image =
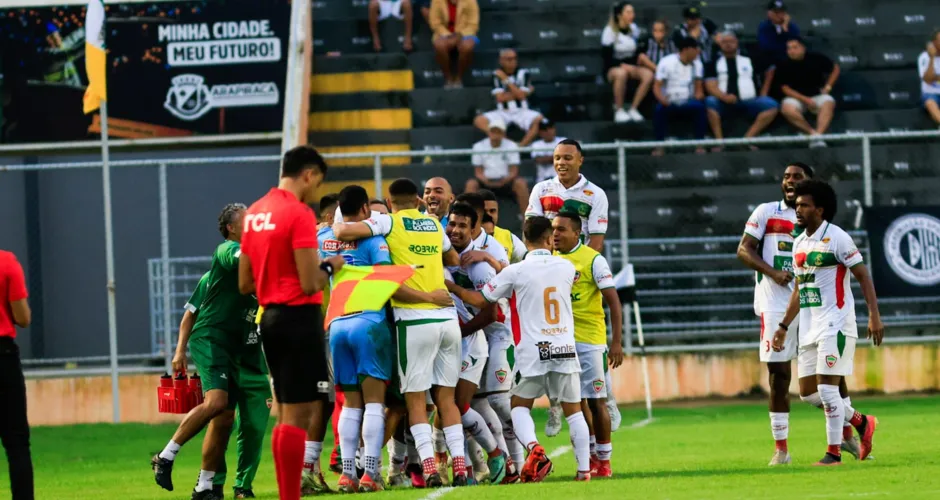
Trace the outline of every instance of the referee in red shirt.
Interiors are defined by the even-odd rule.
[[[33,471],[29,444],[30,434],[27,416],[27,407],[25,381],[19,357],[19,350],[14,340],[16,335],[16,326],[26,328],[31,322],[31,311],[27,301],[28,293],[26,288],[23,269],[13,253],[0,250],[0,439],[8,457],[12,496],[12,500],[34,500]]]
[[[344,260],[340,255],[320,262],[318,255],[317,220],[308,204],[316,201],[316,193],[325,176],[327,168],[323,158],[312,146],[300,146],[287,151],[283,157],[280,183],[248,208],[244,220],[239,271],[239,289],[246,294],[254,292],[264,310],[260,325],[262,344],[273,381],[274,393],[279,404],[278,425],[273,429],[272,443],[280,500],[299,500],[307,429],[317,425],[323,426],[324,402],[329,396],[329,372],[325,350],[321,290],[328,285],[330,277],[343,266]]]

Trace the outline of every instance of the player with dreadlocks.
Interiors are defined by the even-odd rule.
[[[213,483],[217,472],[224,470],[224,453],[234,422],[236,404],[241,403],[245,406],[240,412],[239,453],[239,476],[236,480],[236,498],[251,498],[250,483],[256,469],[266,425],[267,417],[267,394],[259,388],[265,371],[257,335],[253,335],[253,316],[258,304],[254,297],[240,294],[238,284],[238,270],[245,204],[228,204],[219,216],[219,230],[224,240],[215,250],[209,271],[197,287],[180,327],[180,341],[173,367],[180,372],[185,370],[184,346],[188,343],[192,359],[201,378],[205,395],[204,402],[188,413],[165,448],[151,460],[156,483],[167,490],[173,491],[172,466],[180,448],[208,425],[203,447],[201,471],[192,498],[196,500],[214,500],[222,498],[220,491],[214,489]],[[252,394],[258,393],[261,397],[242,395],[242,383],[252,386]],[[241,367],[251,365],[245,372],[247,379],[243,380]]]

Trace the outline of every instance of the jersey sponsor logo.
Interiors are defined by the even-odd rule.
[[[778,251],[785,252],[792,252],[793,244],[793,242],[787,241],[779,241],[777,245],[777,247]]]
[[[570,295],[572,303],[573,302],[579,302],[581,299],[580,295],[582,294],[579,292],[576,293],[573,293]]]
[[[759,227],[758,223],[749,220],[746,222],[746,226],[755,228],[755,229],[759,228]]]
[[[834,354],[830,354],[825,357],[825,359],[826,363],[829,368],[833,368],[838,361],[838,357]]]
[[[583,201],[573,199],[569,199],[564,201],[561,211],[577,213],[581,218],[586,218],[590,215],[591,205]]]
[[[600,393],[604,388],[605,383],[603,379],[597,379],[592,382],[592,386],[595,392],[596,393]]]
[[[611,273],[609,273],[601,276],[600,281],[609,279],[613,279],[613,277]]]
[[[547,361],[561,359],[572,359],[576,358],[575,346],[571,345],[556,346],[551,343],[553,342],[543,341],[535,344],[539,352],[539,361]]]
[[[410,252],[420,255],[435,255],[440,253],[439,246],[435,245],[410,245],[408,248]]]
[[[499,369],[495,371],[495,376],[499,383],[503,383],[506,380],[508,373],[505,369]]]
[[[608,219],[606,218],[598,218],[598,221],[596,221],[600,224],[606,224],[608,223]]]
[[[795,225],[790,220],[770,218],[767,222],[765,232],[765,234],[778,234],[789,235],[793,230]]]
[[[793,259],[789,256],[775,255],[773,259],[773,267],[778,270],[782,270],[793,273],[793,264],[792,266]]]
[[[940,283],[940,261],[937,257],[936,249],[940,240],[940,219],[923,213],[912,213],[900,217],[892,222],[886,230],[883,240],[884,255],[892,271],[907,283],[919,286],[934,286]]]
[[[358,241],[345,242],[337,240],[332,239],[328,239],[322,242],[322,250],[326,252],[337,252],[347,250],[356,250],[358,247]]]
[[[540,334],[548,336],[555,336],[568,333],[568,327],[554,327],[552,328],[546,328],[540,329]]]
[[[801,287],[799,291],[799,301],[800,308],[820,307],[822,303],[820,290],[818,288],[806,287]]]
[[[403,217],[402,220],[405,230],[415,232],[437,232],[437,225],[433,219],[415,219]]]
[[[319,393],[329,393],[329,383],[326,381],[319,381],[317,384],[317,389]]]
[[[246,340],[246,345],[257,345],[259,342],[259,337],[257,331],[253,330],[251,332],[250,331]]]
[[[243,229],[245,231],[257,232],[268,231],[276,229],[276,225],[271,220],[272,216],[272,212],[264,212],[266,213],[250,214],[246,214],[244,218]]]

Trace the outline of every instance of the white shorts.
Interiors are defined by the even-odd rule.
[[[462,339],[462,355],[459,379],[470,382],[479,387],[488,357],[488,350],[485,335],[481,330],[475,333]]]
[[[790,323],[783,350],[778,352],[773,349],[773,338],[775,333],[783,319],[785,312],[762,312],[760,318],[761,324],[759,348],[759,355],[760,361],[765,363],[772,362],[789,362],[797,357],[798,339],[798,319]]]
[[[810,98],[816,103],[816,110],[812,112],[817,115],[824,103],[830,102],[835,103],[835,99],[830,95],[826,94],[819,94]],[[789,105],[798,109],[800,113],[805,113],[807,110],[805,105],[800,101],[791,97],[785,97],[781,103],[781,107]]]
[[[401,320],[396,322],[399,362],[399,374],[402,394],[427,391],[434,385],[455,388],[460,370],[461,331],[457,319],[448,320],[417,320],[413,321]]]
[[[514,352],[515,348],[512,344],[506,345],[500,342],[491,342],[489,345],[489,355],[477,394],[486,394],[509,391],[512,386],[513,379],[514,359]]]
[[[378,20],[381,21],[393,17],[402,21],[403,17],[401,6],[402,2],[399,0],[378,0],[379,8],[379,13]]]
[[[581,402],[580,378],[577,373],[568,374],[555,372],[549,372],[543,375],[528,377],[521,377],[518,383],[514,385],[510,391],[511,395],[526,399],[536,399],[547,395],[551,400],[566,403],[577,403]]]
[[[835,335],[830,335],[820,339],[814,344],[803,345],[799,346],[798,365],[798,378],[818,375],[848,376],[853,374],[855,347],[857,339],[853,337],[847,337],[840,332]]]
[[[515,125],[524,131],[528,131],[533,123],[541,119],[541,114],[534,110],[522,108],[518,108],[514,110],[494,110],[483,114],[489,122],[495,118],[502,119],[507,126],[511,123]]]
[[[581,368],[580,382],[581,384],[581,397],[587,399],[599,399],[607,397],[607,384],[606,380],[607,364],[607,346],[580,343],[576,343],[576,349]]]

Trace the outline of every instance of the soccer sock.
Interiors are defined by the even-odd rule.
[[[390,466],[389,471],[390,475],[394,475],[402,471],[407,456],[408,450],[406,444],[397,440],[393,437],[387,442]]]
[[[436,466],[434,458],[434,451],[431,434],[432,434],[431,424],[416,424],[411,426],[411,433],[414,438],[415,446],[421,462],[424,474],[431,474],[436,472]]]
[[[576,459],[579,472],[588,472],[590,469],[590,455],[589,430],[586,421],[582,412],[579,412],[566,417],[568,423],[570,436]]]
[[[495,439],[482,416],[476,411],[470,408],[461,417],[463,427],[472,435],[474,439],[488,454],[497,448],[497,444]]]
[[[164,449],[160,452],[159,457],[171,461],[175,460],[175,458],[181,447],[182,446],[171,439]]]
[[[447,450],[447,444],[445,436],[443,430],[432,426],[432,438],[433,446],[435,454],[446,454]]]
[[[826,417],[827,443],[829,446],[827,451],[832,454],[839,456],[841,452],[842,432],[842,426],[844,419],[844,404],[839,393],[839,389],[838,385],[820,384],[818,386],[819,393],[822,400]]]
[[[478,442],[473,437],[470,433],[465,430],[465,439],[467,455],[473,468],[478,471],[483,470],[486,462],[483,458],[487,456]],[[471,473],[468,469],[468,475]]]
[[[856,428],[861,435],[864,431],[865,427],[864,428],[865,420],[864,415],[859,412],[852,407],[850,397],[845,397],[843,400],[845,410],[844,423],[845,426],[851,426]],[[849,428],[847,432],[850,438],[851,436],[851,428]],[[845,436],[845,431],[843,435]]]
[[[280,500],[300,500],[300,483],[304,463],[306,430],[285,424],[280,424],[274,427],[272,439],[273,443],[273,451],[278,487],[280,494]]]
[[[463,424],[454,424],[443,429],[446,441],[447,448],[453,460],[453,466],[454,476],[466,474],[465,449]]]
[[[534,421],[531,416],[531,409],[522,406],[511,409],[512,423],[519,441],[524,442],[526,449],[531,450],[534,446],[539,444],[536,434]],[[517,463],[523,463],[522,461]]]
[[[773,412],[769,412],[773,438],[776,442],[776,449],[782,451],[787,452],[787,447],[788,429],[789,413]]]
[[[486,423],[500,450],[502,450],[506,455],[511,457],[509,449],[504,436],[502,423],[490,404],[487,398],[474,398],[471,403],[471,407],[480,414]]]
[[[593,458],[597,456],[596,441],[596,436],[592,434],[591,433],[589,440],[589,446],[590,454]]]
[[[510,402],[510,397],[508,393],[499,393],[487,396],[491,406],[498,416],[503,426],[503,432],[510,455],[515,463],[520,464],[524,463],[525,457],[524,448],[515,434],[512,422],[512,416]]]
[[[823,408],[822,400],[819,391],[808,396],[800,396],[801,400],[811,405],[821,409]]]
[[[382,403],[366,403],[365,408],[362,430],[362,437],[365,449],[364,458],[364,468],[373,476],[379,472],[381,462],[382,440],[385,430],[385,412]]]
[[[314,473],[317,461],[318,461],[322,452],[322,442],[309,441],[305,441],[305,446],[303,466],[303,470],[308,473]]]
[[[195,492],[200,492],[210,490],[213,488],[213,479],[215,475],[214,471],[201,470],[198,477],[197,484],[195,488]]]
[[[598,459],[604,461],[609,461],[611,457],[612,453],[612,443],[608,442],[606,443],[597,443],[596,448]]]
[[[357,479],[355,459],[360,439],[360,431],[363,418],[363,410],[359,408],[344,407],[339,418],[338,429],[340,440],[340,453],[343,473],[351,478]]]

